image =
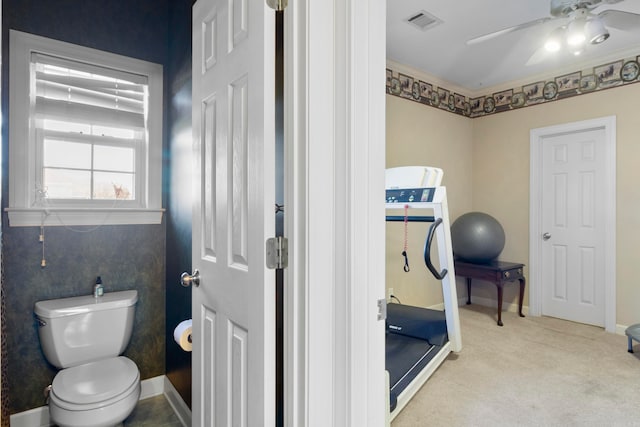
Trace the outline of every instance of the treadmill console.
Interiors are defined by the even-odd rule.
[[[409,189],[386,189],[386,203],[402,203],[425,202],[433,202],[435,188],[413,188]]]

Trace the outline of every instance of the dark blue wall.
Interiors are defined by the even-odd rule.
[[[169,161],[166,170],[170,170],[167,198],[168,203],[167,226],[167,263],[166,318],[167,336],[172,337],[174,327],[182,321],[191,317],[191,288],[184,288],[179,285],[179,276],[183,271],[191,272],[191,232],[192,180],[191,85],[191,14],[192,0],[170,1],[170,16],[169,67],[171,79],[169,86],[170,99],[169,112],[171,127],[169,134]],[[191,353],[184,352],[174,341],[169,341],[166,347],[166,374],[187,404],[191,406]]]
[[[8,60],[9,28],[163,64],[165,78],[163,150],[165,154],[163,181],[164,206],[167,210],[162,225],[85,227],[48,227],[45,232],[47,268],[40,268],[41,246],[38,240],[39,229],[32,227],[8,227],[6,212],[2,212],[4,283],[8,354],[7,358],[10,413],[15,413],[44,405],[42,390],[52,381],[55,371],[42,356],[32,312],[34,303],[39,300],[91,293],[96,275],[102,276],[107,292],[126,289],[137,289],[139,294],[133,338],[125,354],[138,364],[143,379],[168,373],[173,381],[181,381],[179,389],[185,399],[190,399],[190,353],[176,354],[170,332],[180,319],[190,316],[190,291],[182,289],[177,283],[178,271],[190,269],[191,260],[190,193],[190,167],[185,160],[191,153],[182,153],[191,145],[184,137],[190,130],[190,37],[185,38],[190,31],[190,0],[3,0],[2,141],[2,208],[6,207],[8,196]],[[170,43],[174,33],[180,44]]]

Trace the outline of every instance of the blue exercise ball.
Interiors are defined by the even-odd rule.
[[[497,258],[504,248],[505,242],[505,235],[504,230],[500,223],[493,217],[485,213],[479,212],[469,212],[457,218],[451,226],[451,236],[453,253],[455,257],[466,261],[479,263],[488,262]]]

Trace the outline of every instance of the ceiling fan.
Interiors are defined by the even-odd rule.
[[[551,33],[544,45],[544,49],[548,52],[557,52],[564,44],[573,53],[578,56],[586,46],[600,44],[609,38],[610,34],[607,27],[627,31],[640,30],[640,14],[616,10],[604,10],[597,14],[592,11],[602,5],[619,3],[624,0],[550,0],[550,16],[541,18],[506,28],[487,34],[476,37],[467,41],[468,45],[477,44],[510,33],[553,21],[557,21],[561,24]],[[538,62],[542,55],[534,55],[527,64]]]

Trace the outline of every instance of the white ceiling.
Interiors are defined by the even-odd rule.
[[[487,88],[501,86],[508,82],[520,81],[535,77],[582,70],[590,66],[601,65],[610,60],[623,59],[640,53],[640,31],[626,32],[610,28],[610,38],[600,45],[592,45],[579,57],[563,52],[534,65],[526,65],[527,61],[542,45],[547,35],[567,20],[557,20],[500,36],[478,44],[467,45],[466,40],[519,24],[550,16],[550,0],[387,0],[387,59],[411,67],[473,93],[478,93]],[[426,11],[444,22],[423,32],[404,21],[419,11]],[[593,10],[595,14],[608,9],[623,10],[640,14],[640,0],[625,0],[615,4],[604,4]]]

